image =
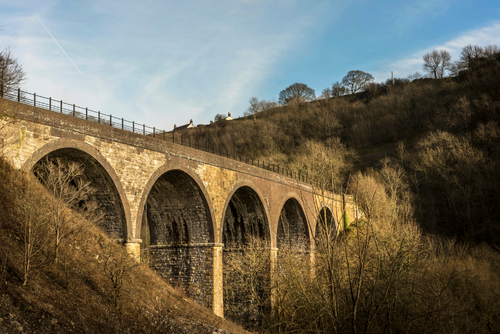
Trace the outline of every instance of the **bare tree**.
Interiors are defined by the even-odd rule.
[[[452,64],[450,68],[450,71],[453,76],[457,76],[461,72],[474,67],[480,67],[489,61],[494,61],[500,55],[500,51],[496,45],[488,45],[483,48],[477,45],[473,46],[469,44],[463,48],[460,55],[460,59]]]
[[[441,62],[440,72],[440,76],[442,79],[445,75],[445,71],[449,70],[449,69],[451,65],[451,56],[448,51],[444,50],[440,50]]]
[[[497,45],[488,45],[484,47],[483,50],[485,57],[491,60],[498,56],[500,54],[500,50],[498,49]]]
[[[66,163],[59,159],[53,161],[46,159],[34,170],[35,174],[43,185],[47,188],[53,197],[53,201],[50,202],[51,208],[51,227],[54,232],[54,264],[57,265],[59,260],[59,250],[61,245],[71,236],[79,232],[82,227],[72,222],[71,209],[77,209],[86,214],[90,211],[96,211],[95,205],[89,205],[85,202],[93,202],[89,199],[95,191],[90,185],[90,182],[83,181],[83,165],[74,162]],[[91,220],[99,220],[97,217]]]
[[[420,74],[418,71],[414,73],[407,76],[407,78],[410,82],[416,80],[424,78],[424,75]]]
[[[433,51],[426,53],[423,57],[424,62],[423,69],[431,74],[435,79],[444,77],[445,71],[449,70],[451,65],[451,56],[448,51],[444,50],[433,50]]]
[[[325,88],[322,92],[322,94],[321,94],[324,99],[331,99],[329,98],[333,97],[332,90],[331,88]]]
[[[342,85],[350,90],[348,91],[353,94],[357,92],[365,89],[368,84],[374,80],[374,78],[371,74],[358,70],[354,70],[348,72],[346,76],[342,80]]]
[[[265,105],[265,101],[264,100],[260,101],[257,97],[253,97],[249,99],[249,103],[250,105],[247,110],[244,114],[246,116],[253,116],[255,121],[256,115],[264,110]]]
[[[228,245],[228,251],[224,253],[224,273],[223,277],[224,281],[224,304],[226,316],[230,319],[238,320],[248,328],[256,329],[269,319],[271,294],[270,284],[271,268],[269,246],[267,241],[248,235],[246,245]]]
[[[279,106],[279,103],[274,99],[270,100],[261,100],[261,102],[263,106],[263,110],[268,110],[266,109],[274,108]]]
[[[0,52],[0,95],[2,98],[6,94],[20,87],[21,84],[26,81],[27,78],[22,66],[14,56],[14,53],[8,47]]]
[[[139,262],[125,252],[123,248],[108,241],[103,238],[99,238],[99,243],[103,249],[102,256],[102,261],[103,271],[106,277],[108,278],[113,290],[113,296],[112,301],[114,306],[117,307],[122,294],[125,281],[135,267],[139,266]]]
[[[23,286],[27,285],[32,269],[36,267],[42,263],[39,258],[48,239],[48,225],[49,217],[43,206],[43,195],[37,189],[34,183],[30,183],[21,192],[16,194],[19,196],[16,203],[17,204],[11,211],[12,229],[17,237],[23,243],[23,256],[22,260],[23,264]]]
[[[228,117],[224,114],[216,114],[214,118],[215,123],[216,122],[219,122],[225,120],[226,117]]]
[[[474,60],[477,59],[485,57],[485,53],[483,48],[479,46],[475,45],[473,46],[469,44],[470,45],[468,45],[462,49],[462,51],[460,55],[460,60],[465,68],[469,68]]]
[[[279,97],[279,103],[285,105],[289,105],[292,101],[297,103],[311,101],[315,99],[315,91],[311,88],[304,84],[300,83],[295,83],[280,92]]]
[[[459,73],[467,69],[467,65],[461,61],[459,59],[451,64],[449,69],[450,75],[454,77],[459,75]]]
[[[349,89],[343,86],[342,85],[342,84],[337,81],[332,86],[332,96],[334,97],[338,97],[349,93]]]
[[[441,63],[441,59],[438,50],[434,50],[431,52],[426,53],[423,57],[424,62],[423,69],[431,74],[434,78],[438,78],[439,68]]]

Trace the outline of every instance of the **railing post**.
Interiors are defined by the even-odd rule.
[[[155,127],[153,127],[153,136],[155,139]]]
[[[143,124],[143,135],[145,135],[145,124]]]
[[[98,111],[98,122],[100,125],[100,111]]]
[[[51,97],[49,97],[49,111],[51,111]]]
[[[110,126],[112,126],[112,116],[110,113]]]
[[[86,109],[86,118],[84,119],[88,120],[88,107],[84,108]]]
[[[34,107],[36,107],[36,93],[34,93]]]
[[[124,120],[122,117],[122,123],[121,121],[122,127],[121,127],[123,131],[124,127]]]
[[[135,132],[135,121],[131,122],[133,123],[133,128],[132,126],[133,130],[132,132],[136,133]]]
[[[18,88],[18,102],[20,102],[20,88]]]
[[[73,104],[73,118],[75,115],[75,104]]]
[[[63,112],[63,102],[61,99],[60,104],[60,108],[62,114]]]

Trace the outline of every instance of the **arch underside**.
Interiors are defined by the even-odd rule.
[[[277,245],[279,250],[285,247],[290,247],[295,248],[298,250],[308,252],[309,250],[309,235],[307,223],[304,212],[296,199],[290,198],[285,203],[280,214],[277,233]]]
[[[224,244],[223,261],[223,267],[224,289],[223,293],[224,305],[224,314],[229,318],[237,321],[250,329],[256,329],[261,324],[263,311],[254,298],[249,289],[258,295],[260,299],[268,298],[270,277],[270,255],[269,246],[270,238],[269,225],[265,209],[259,196],[253,189],[247,186],[242,186],[232,196],[227,206],[223,223],[222,239]],[[258,265],[252,266],[257,262],[249,260],[254,256],[261,257]],[[252,275],[254,279],[250,280],[248,275]]]
[[[245,186],[238,189],[231,198],[226,210],[223,226],[223,242],[225,248],[237,248],[241,247],[247,243],[249,237],[256,237],[263,240],[269,240],[269,226],[263,205],[257,193],[249,187]]]
[[[65,164],[75,162],[82,165],[84,169],[83,174],[81,177],[84,181],[89,181],[95,192],[91,199],[97,203],[99,207],[98,209],[103,213],[103,218],[100,225],[111,238],[124,240],[127,236],[127,225],[124,207],[116,187],[112,179],[102,165],[93,157],[89,154],[80,150],[73,148],[63,148],[52,151],[36,162],[32,169],[34,171],[47,159],[54,162],[58,160]]]
[[[317,245],[322,242],[325,242],[327,239],[330,240],[335,238],[337,234],[337,225],[334,217],[330,209],[326,207],[321,209],[318,215],[316,223],[315,237]]]
[[[143,248],[149,249],[150,265],[172,284],[181,286],[185,289],[188,296],[202,305],[210,307],[213,299],[213,227],[208,204],[198,184],[186,173],[180,170],[171,170],[159,177],[151,189],[145,205],[141,235],[143,239]]]

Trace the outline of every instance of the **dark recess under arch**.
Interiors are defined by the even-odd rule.
[[[35,163],[32,169],[34,171],[42,164],[45,159],[52,161],[59,159],[62,163],[67,164],[71,162],[75,162],[82,165],[84,169],[82,178],[86,181],[91,182],[91,186],[96,190],[92,200],[97,202],[104,216],[102,220],[101,226],[111,238],[125,240],[127,236],[127,225],[124,208],[120,196],[114,183],[110,176],[101,164],[93,157],[89,154],[76,148],[60,148],[49,153]]]
[[[264,306],[255,301],[255,293],[261,301],[269,297],[270,287],[270,235],[269,224],[264,206],[257,192],[248,186],[242,186],[235,191],[227,205],[223,223],[222,238],[224,244],[223,263],[224,289],[223,293],[224,303],[224,313],[228,318],[241,323],[248,329],[257,329],[261,324],[263,319],[262,314],[271,311],[262,309]],[[257,268],[246,267],[247,262],[245,258],[247,254],[244,246],[249,243],[251,236],[264,241],[263,249],[253,249],[249,251],[263,257],[258,272],[251,272]],[[253,293],[249,292],[247,288],[241,288],[250,282],[248,274],[252,275],[252,285]],[[242,273],[237,269],[238,263],[242,263],[246,272]]]
[[[269,240],[269,226],[268,221],[264,207],[257,193],[251,188],[247,186],[241,186],[232,196],[226,210],[223,225],[223,241],[225,248],[230,247],[242,247],[247,241],[247,236],[257,237],[264,240]]]
[[[336,237],[337,231],[337,225],[334,217],[330,209],[326,207],[321,209],[318,215],[316,223],[315,238],[317,242],[320,242],[326,238],[330,238],[331,239]]]
[[[213,301],[213,238],[213,225],[208,204],[200,187],[192,177],[181,170],[175,169],[166,172],[159,177],[152,187],[147,197],[143,215],[141,235],[143,242],[142,248],[149,249],[150,265],[173,285],[181,285],[186,291],[187,295],[202,305],[210,307]]]
[[[290,198],[285,203],[281,211],[278,224],[277,239],[277,247],[280,249],[287,246],[298,247],[305,251],[309,251],[309,233],[306,219],[303,211],[298,201],[294,198]]]

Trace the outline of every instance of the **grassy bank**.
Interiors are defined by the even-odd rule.
[[[0,333],[15,333],[18,329],[25,333],[204,333],[222,332],[245,333],[241,328],[214,315],[210,310],[202,308],[168,285],[143,264],[136,263],[125,251],[124,247],[114,242],[85,218],[85,210],[80,213],[70,210],[65,213],[66,231],[72,231],[60,246],[57,265],[54,261],[54,199],[35,177],[13,169],[9,164],[0,159],[0,277]]]

